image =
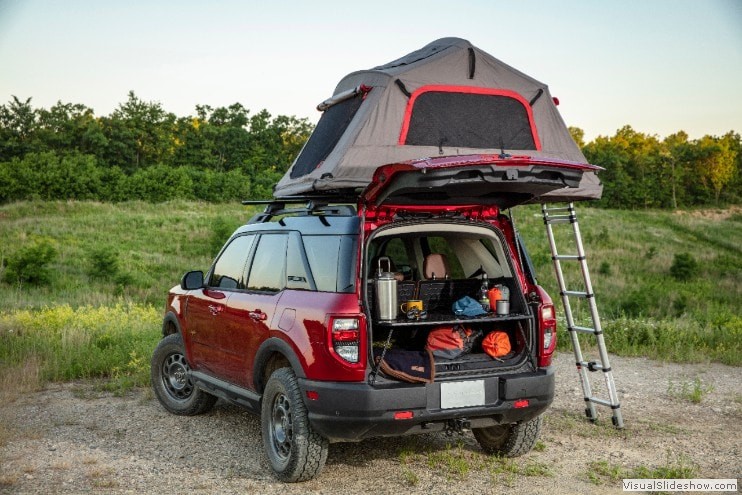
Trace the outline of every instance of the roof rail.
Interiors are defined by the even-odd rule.
[[[248,200],[242,201],[242,205],[266,205],[264,211],[255,215],[247,224],[263,223],[268,222],[275,216],[288,215],[302,215],[307,216],[311,215],[330,216],[354,216],[356,213],[355,205],[358,199],[349,200],[336,196],[297,196],[278,198],[271,200]],[[304,204],[304,207],[288,208],[286,206],[294,204]]]

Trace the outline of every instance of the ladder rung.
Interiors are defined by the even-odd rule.
[[[582,291],[563,291],[563,294],[569,297],[589,298],[593,296],[592,295]]]
[[[570,216],[559,215],[557,216],[552,216],[545,219],[545,222],[549,224],[567,223],[571,223],[576,220],[576,217]]]
[[[544,207],[542,211],[549,212],[556,212],[573,211],[573,207],[558,207],[548,208]]]
[[[578,255],[557,255],[552,258],[554,259],[562,261],[581,261],[585,259],[586,259],[586,257],[582,257]]]
[[[608,407],[612,407],[615,405],[609,400],[602,399],[595,397],[590,397],[589,400],[594,403],[600,405],[602,405]]]
[[[569,328],[569,330],[574,331],[581,333],[592,334],[597,334],[596,330],[594,328],[588,327],[577,326],[573,326]]]

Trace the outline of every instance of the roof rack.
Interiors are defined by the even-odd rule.
[[[354,216],[356,212],[355,205],[358,199],[331,195],[324,196],[315,195],[311,196],[291,196],[267,200],[243,200],[242,205],[266,205],[264,211],[250,219],[249,224],[270,222],[273,217],[283,215],[296,215],[345,216]],[[286,206],[295,204],[304,204],[304,207],[288,208]]]

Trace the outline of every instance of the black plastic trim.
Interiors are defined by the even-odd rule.
[[[397,78],[394,82],[405,96],[409,99],[411,96],[411,94],[407,89],[402,81],[398,79]]]
[[[319,400],[305,400],[313,429],[332,441],[356,441],[377,436],[395,436],[443,430],[447,421],[452,419],[465,418],[471,421],[473,427],[482,427],[528,420],[541,414],[553,401],[555,388],[553,367],[516,375],[481,378],[485,383],[485,405],[481,406],[446,409],[440,409],[440,382],[428,384],[411,384],[398,382],[375,386],[363,383],[324,382],[300,379],[299,384],[304,396],[307,389],[318,393]],[[413,418],[406,420],[394,420],[395,411],[413,411]],[[514,409],[514,401],[528,398],[529,407]]]
[[[532,107],[539,98],[543,95],[544,91],[542,88],[539,88],[539,89],[534,97],[529,101],[529,105]]]
[[[168,311],[165,316],[163,320],[162,329],[162,336],[164,337],[169,335],[174,332],[168,332],[168,324],[170,323],[174,324],[177,333],[181,333],[180,324],[176,315],[172,311]]]
[[[290,345],[284,341],[276,337],[272,337],[265,340],[258,349],[255,358],[253,368],[253,381],[256,391],[261,392],[266,384],[262,382],[263,376],[263,370],[268,360],[273,353],[278,353],[285,357],[289,362],[294,372],[298,378],[305,378],[305,372],[299,360]]]
[[[472,47],[468,47],[468,56],[469,66],[468,79],[473,79],[475,74],[476,66],[476,59],[474,50]]]
[[[260,413],[260,407],[261,395],[249,390],[219,379],[205,373],[197,371],[191,371],[190,374],[192,380],[196,386],[209,393],[247,408],[256,413]]]

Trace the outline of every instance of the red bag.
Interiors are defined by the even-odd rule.
[[[511,352],[511,344],[507,333],[503,331],[499,331],[495,330],[486,335],[482,343],[483,350],[490,356],[496,359],[505,356]]]
[[[482,334],[481,330],[474,331],[461,325],[453,326],[441,326],[431,331],[428,335],[426,349],[432,352],[435,357],[446,359],[454,359],[466,353],[470,352],[477,338],[481,337]]]

